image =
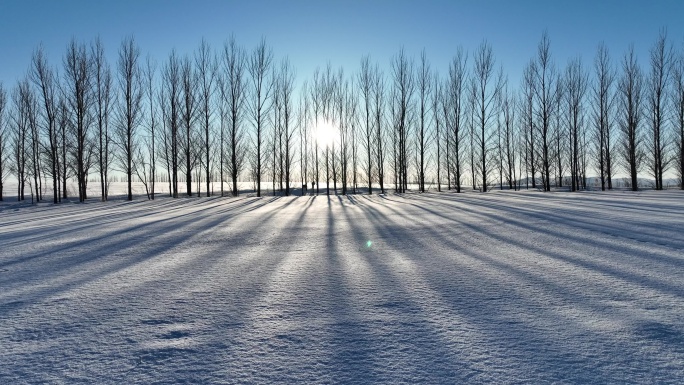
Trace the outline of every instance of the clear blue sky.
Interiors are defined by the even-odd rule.
[[[27,71],[32,51],[42,42],[53,65],[60,65],[67,44],[73,36],[80,41],[90,41],[100,34],[113,65],[121,39],[133,33],[144,54],[150,53],[157,61],[164,61],[174,46],[181,54],[191,54],[203,36],[217,49],[233,33],[239,43],[250,49],[264,36],[278,58],[288,55],[297,71],[298,80],[310,77],[314,69],[329,62],[335,67],[343,66],[347,74],[356,71],[361,57],[366,54],[386,67],[391,57],[402,46],[417,58],[424,47],[434,67],[443,72],[459,44],[471,53],[485,38],[492,44],[496,58],[516,86],[524,65],[534,54],[542,32],[548,30],[556,63],[562,68],[570,57],[580,54],[586,64],[591,64],[597,44],[602,40],[606,42],[614,59],[618,59],[632,41],[643,62],[661,27],[667,27],[670,39],[680,50],[684,41],[684,0],[650,1],[456,1],[347,0],[343,1],[164,1],[157,0],[75,1],[0,0],[0,80],[9,88]]]

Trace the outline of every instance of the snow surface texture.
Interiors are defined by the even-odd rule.
[[[551,193],[425,194],[315,197],[213,198],[29,206],[14,204],[0,205],[0,383],[435,383],[682,384],[684,370],[684,193],[670,191],[637,193]]]

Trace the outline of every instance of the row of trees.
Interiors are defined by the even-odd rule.
[[[470,55],[459,48],[444,75],[434,71],[424,51],[416,61],[402,49],[391,60],[388,70],[364,56],[357,73],[347,74],[328,65],[297,86],[296,72],[286,57],[278,62],[264,40],[249,52],[232,38],[216,51],[204,39],[192,55],[181,55],[174,51],[159,65],[149,56],[145,59],[132,36],[122,41],[114,67],[108,62],[100,39],[88,44],[71,40],[60,67],[49,65],[42,45],[34,51],[28,73],[9,91],[0,83],[0,198],[6,179],[16,178],[18,199],[24,200],[28,191],[40,200],[50,184],[55,204],[67,196],[69,179],[77,183],[79,200],[86,200],[89,176],[97,175],[102,201],[107,199],[113,172],[123,173],[128,183],[128,199],[133,199],[132,181],[141,181],[149,199],[154,199],[157,182],[165,180],[172,196],[187,195],[213,194],[213,182],[219,182],[221,194],[239,195],[239,181],[252,180],[258,197],[264,189],[262,181],[270,180],[272,190],[291,194],[295,183],[320,191],[319,182],[344,194],[363,188],[369,193],[390,187],[401,193],[415,183],[422,192],[431,184],[451,189],[534,188],[568,185],[572,191],[587,187],[588,175],[598,175],[602,189],[611,189],[617,172],[626,172],[633,190],[639,187],[638,175],[646,170],[654,178],[656,190],[664,188],[664,174],[671,170],[681,178],[684,171],[684,50],[676,51],[663,30],[651,49],[649,67],[643,71],[632,46],[615,62],[604,44],[600,44],[591,66],[578,57],[570,59],[564,67],[558,67],[552,57],[550,39],[545,32],[516,89],[510,85],[486,40]]]

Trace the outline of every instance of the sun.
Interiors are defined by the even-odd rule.
[[[315,129],[315,136],[320,147],[323,148],[330,146],[336,141],[338,133],[337,128],[328,120],[319,121],[318,125]]]

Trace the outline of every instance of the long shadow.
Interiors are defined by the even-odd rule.
[[[109,238],[119,236],[125,233],[161,223],[194,216],[202,211],[213,210],[214,214],[223,214],[252,204],[257,201],[255,199],[247,200],[227,201],[222,205],[226,208],[217,211],[214,206],[180,214],[173,216],[166,212],[154,214],[155,213],[149,213],[138,216],[134,216],[104,223],[100,223],[89,225],[78,226],[74,228],[67,227],[55,232],[39,236],[40,242],[44,243],[52,237],[68,234],[73,236],[76,232],[97,229],[98,225],[111,224],[132,219],[138,219],[147,216],[161,216],[158,219],[141,223],[132,227],[124,227],[119,230],[111,231],[105,229],[103,234],[95,237],[90,237],[87,235],[83,240],[68,241],[62,242],[60,247],[53,247],[48,250],[31,253],[25,253],[21,258],[9,260],[0,264],[0,269],[5,269],[13,265],[23,263],[44,256],[54,254],[73,247],[83,246],[93,242],[103,242],[109,240]],[[32,239],[24,238],[13,242],[5,243],[5,245],[9,247],[17,245],[24,246],[32,244]],[[258,207],[267,203],[265,202],[256,206]]]
[[[11,239],[22,238],[14,242],[5,243],[9,246],[31,242],[38,241],[47,237],[62,235],[78,230],[87,229],[100,225],[112,224],[124,221],[129,221],[133,219],[138,219],[159,214],[159,210],[154,207],[144,208],[131,212],[126,205],[122,209],[117,212],[106,215],[100,215],[96,217],[87,217],[75,220],[62,222],[58,222],[59,226],[54,225],[49,225],[41,226],[55,230],[47,231],[44,230],[40,231],[35,227],[24,230],[18,230],[6,232],[0,239],[6,236]],[[179,204],[164,211],[166,215],[172,214],[173,212],[186,211],[190,205],[191,209],[208,201],[188,200],[192,204]],[[245,198],[227,202],[230,204],[244,200]],[[210,197],[210,202],[216,204],[214,199]],[[80,226],[69,226],[80,222]],[[210,210],[206,206],[203,210]],[[28,233],[30,236],[22,235]]]
[[[584,334],[583,328],[578,327],[576,337],[582,337],[581,343],[576,342],[568,346],[563,346],[564,342],[559,340],[555,330],[533,327],[538,321],[512,320],[509,314],[504,314],[500,305],[524,316],[526,308],[531,311],[530,316],[535,317],[542,311],[541,318],[554,320],[559,325],[567,325],[570,320],[559,314],[554,312],[554,308],[568,304],[582,306],[575,296],[577,291],[570,291],[543,277],[536,277],[531,273],[521,269],[513,269],[510,265],[489,256],[475,248],[464,249],[450,236],[437,236],[439,242],[464,255],[477,259],[508,276],[516,277],[521,284],[515,286],[528,287],[530,283],[544,289],[538,294],[551,293],[557,300],[550,301],[551,309],[540,309],[534,294],[525,291],[513,296],[511,290],[517,287],[504,287],[505,282],[497,282],[477,271],[467,271],[477,276],[471,278],[471,284],[464,288],[456,288],[447,275],[440,279],[434,279],[429,282],[437,286],[434,290],[447,300],[456,314],[461,314],[473,324],[477,325],[494,339],[484,343],[500,346],[504,350],[501,354],[530,359],[540,352],[547,352],[541,361],[527,362],[516,367],[533,367],[547,376],[551,375],[554,380],[591,381],[597,378],[614,379],[622,374],[602,367],[577,371],[582,367],[589,368],[593,363],[590,359],[580,357],[584,348],[592,350],[602,348],[601,341],[596,341]],[[419,268],[437,263],[437,269],[444,263],[454,264],[454,261],[440,257],[439,252],[429,252],[431,245],[393,224],[390,218],[379,215],[370,214],[375,226],[386,238],[396,239],[399,243],[398,251],[410,259],[419,262],[415,265]],[[408,248],[402,245],[401,240],[408,240],[425,252],[412,254],[405,252]],[[519,340],[520,346],[504,346],[509,335]],[[569,362],[566,355],[572,350],[578,355],[575,362]],[[462,291],[485,288],[483,292],[470,293]],[[602,308],[596,306],[594,314],[601,314]],[[495,296],[491,299],[491,288],[497,288]],[[623,343],[623,353],[629,350],[627,344]],[[512,354],[512,350],[521,350],[523,354]],[[573,377],[579,374],[584,373],[580,379]],[[482,230],[474,227],[473,231],[478,232]],[[442,261],[437,262],[434,257]]]
[[[8,279],[0,282],[5,287],[11,287],[15,283],[27,284],[61,276],[70,271],[76,272],[79,265],[98,263],[99,260],[111,259],[112,250],[122,257],[106,268],[76,280],[70,280],[59,285],[38,289],[38,293],[22,294],[22,298],[31,297],[31,301],[23,301],[23,305],[39,301],[46,297],[83,285],[136,264],[144,262],[167,250],[171,249],[199,235],[192,229],[204,226],[210,228],[218,225],[228,219],[225,215],[231,210],[227,209],[213,215],[214,219],[202,218],[198,221],[180,221],[195,214],[187,213],[179,216],[162,218],[156,221],[129,227],[71,243],[62,247],[26,256],[2,265],[3,268],[33,260],[45,259],[41,271],[33,267],[22,274],[10,270],[10,274],[3,274]],[[48,260],[50,256],[78,248],[89,249],[86,253],[79,255],[72,255],[67,259]],[[141,245],[147,246],[144,257],[135,257]],[[17,310],[22,307],[15,303],[11,308]],[[259,202],[256,200],[251,200],[245,204]],[[96,243],[98,247],[88,248]],[[137,235],[129,236],[130,231]],[[262,206],[269,202],[260,202]]]
[[[660,246],[678,251],[684,249],[684,243],[681,249],[671,243],[676,240],[669,239],[665,241],[644,238],[634,234],[634,227],[628,228],[599,224],[588,223],[587,219],[588,215],[582,214],[575,214],[584,220],[564,214],[549,214],[548,210],[533,210],[488,202],[472,201],[456,206],[437,201],[431,200],[428,205],[453,209],[477,216],[486,216],[498,223],[511,223],[537,229],[543,232],[550,232],[549,227],[557,227],[562,225],[587,231],[598,232],[614,237],[624,238],[627,242],[634,241],[642,244],[651,243],[655,246]],[[650,255],[663,259],[664,262],[678,264],[684,261],[677,258],[673,259],[666,254],[653,249],[645,251]],[[562,233],[558,231],[553,235],[571,239],[585,241],[586,239],[572,234],[572,232]],[[524,221],[519,218],[529,217],[548,223],[552,226],[532,226],[533,221]],[[505,213],[512,212],[518,215],[511,215],[493,214],[484,210],[477,210],[473,207],[479,207],[494,210],[498,213]],[[610,242],[598,241],[602,247],[617,247]],[[621,248],[623,252],[634,251],[629,248]],[[624,236],[622,232],[630,232],[631,236]],[[678,230],[671,233],[679,235]],[[423,206],[410,203],[417,207]],[[594,214],[599,218],[599,214]],[[612,223],[617,222],[612,219]]]
[[[230,289],[234,282],[226,282],[225,286],[215,286],[220,292],[212,293],[216,301],[210,302],[215,305],[211,309],[199,308],[193,302],[192,296],[187,299],[192,302],[177,303],[174,298],[192,286],[191,282],[177,287],[177,282],[144,280],[140,286],[118,293],[119,301],[112,301],[114,306],[123,299],[127,305],[132,299],[147,304],[148,311],[131,314],[124,311],[117,313],[123,309],[113,309],[114,314],[107,314],[107,321],[121,329],[121,324],[139,328],[158,322],[163,325],[190,320],[194,317],[203,318],[208,312],[212,312],[212,323],[214,338],[202,341],[201,345],[192,349],[165,348],[158,350],[140,350],[135,341],[126,343],[131,344],[132,354],[140,354],[139,364],[126,375],[137,378],[143,374],[156,373],[150,378],[160,381],[179,381],[185,376],[174,377],[174,373],[167,373],[170,368],[163,364],[166,360],[183,358],[197,367],[213,369],[217,372],[228,362],[234,361],[235,356],[227,357],[222,355],[231,345],[229,339],[224,337],[226,331],[244,329],[244,318],[253,307],[250,297],[254,300],[270,278],[269,267],[273,271],[285,256],[273,258],[269,257],[269,264],[259,263],[257,275],[252,274],[250,279],[242,281],[250,284],[254,290],[247,291],[247,298],[242,292],[234,293]],[[201,249],[201,252],[181,262],[176,271],[170,274],[170,279],[180,280],[179,270],[186,269],[191,276],[195,272],[213,271],[213,260],[220,258],[227,258],[225,244],[213,248]],[[187,238],[185,243],[200,243],[212,229],[221,228],[224,221],[231,221],[235,216],[222,217],[221,213],[216,213],[213,220],[200,217],[198,221],[191,220],[186,230],[197,240]],[[267,211],[262,220],[248,221],[249,226],[242,226],[236,229],[241,231],[233,239],[240,239],[243,234],[258,233],[258,229],[273,223],[271,218],[294,202],[294,198],[278,209]],[[144,258],[136,257],[134,262],[142,263],[156,256],[157,249],[143,250]],[[177,244],[168,244],[161,252],[173,249],[182,243],[183,239]],[[250,263],[240,267],[242,271],[257,270],[251,268],[255,265]],[[259,200],[262,206],[280,198]],[[71,281],[72,289],[78,288],[81,283]],[[109,298],[102,298],[99,303],[109,303]],[[166,294],[161,301],[157,295],[162,293]],[[280,232],[281,237],[290,232],[285,230]],[[202,361],[208,357],[212,358],[211,362]],[[201,327],[193,334],[201,334]],[[125,334],[136,335],[141,334],[128,332]],[[167,285],[172,286],[174,290],[170,291]],[[215,378],[206,373],[206,378]],[[78,323],[74,318],[69,322]],[[237,311],[227,311],[226,307]],[[118,378],[113,373],[111,379]],[[277,240],[274,244],[283,244]],[[201,264],[208,261],[206,267]],[[188,313],[187,305],[191,307]]]
[[[678,296],[684,298],[684,287],[679,287],[656,279],[645,274],[640,275],[622,270],[608,264],[588,259],[583,259],[570,252],[549,254],[548,250],[527,242],[522,242],[517,239],[503,236],[497,233],[488,232],[487,235],[504,243],[508,243],[533,251],[542,255],[553,255],[556,259],[584,268],[639,285],[643,285],[662,292]],[[587,244],[587,238],[571,234],[567,232],[562,233],[551,230],[550,226],[535,226],[526,221],[518,219],[513,216],[502,216],[475,209],[470,206],[463,206],[460,210],[474,217],[486,218],[495,223],[506,223],[554,238],[568,240],[580,244]],[[680,270],[684,269],[684,259],[677,259],[664,253],[654,250],[644,253],[650,258],[654,258],[663,263],[671,264],[673,268]],[[592,238],[592,243],[598,247],[605,248],[627,255],[631,255],[635,252],[633,248],[623,246]],[[426,212],[462,225],[474,227],[473,225],[457,221],[453,218],[442,213],[413,203],[406,203]],[[481,227],[477,231],[486,232],[485,228]],[[514,212],[517,209],[511,208]]]
[[[682,206],[678,204],[670,204],[667,202],[681,200],[683,197],[671,193],[664,196],[660,193],[658,196],[648,195],[649,200],[648,205],[634,204],[628,204],[613,201],[615,198],[635,200],[641,198],[640,193],[622,192],[620,193],[610,192],[591,193],[592,201],[598,201],[602,207],[612,207],[618,209],[626,209],[639,211],[648,214],[655,214],[670,213],[673,211],[682,211]],[[568,204],[569,197],[573,199],[573,205],[577,204],[588,207],[593,206],[584,200],[588,197],[587,193],[577,192],[569,195],[555,196],[552,194],[539,194],[533,199],[515,194],[510,194],[512,198],[523,202],[526,204],[533,204],[537,203],[537,198],[541,202],[555,202],[564,204]]]
[[[269,243],[275,248],[255,257],[255,262],[241,269],[253,270],[256,280],[249,282],[254,289],[250,301],[240,301],[235,304],[240,309],[228,317],[238,324],[230,326],[233,345],[226,347],[226,351],[219,355],[219,364],[223,365],[220,376],[214,376],[213,380],[234,382],[239,380],[241,374],[258,369],[259,373],[251,374],[265,382],[273,381],[274,374],[282,381],[287,381],[292,374],[302,370],[301,366],[294,365],[284,372],[273,373],[279,369],[272,366],[295,360],[295,364],[299,358],[312,354],[309,349],[316,351],[313,347],[305,344],[308,340],[308,328],[316,328],[315,323],[305,322],[301,327],[284,331],[273,336],[267,335],[255,335],[256,330],[265,327],[256,323],[254,313],[264,311],[279,318],[282,323],[296,322],[305,313],[304,309],[286,307],[264,308],[262,303],[271,295],[276,277],[287,262],[300,259],[296,250],[288,249],[293,239],[305,239],[310,225],[310,219],[316,220],[318,217],[310,218],[310,209],[316,200],[315,196],[289,198],[293,202],[302,202],[296,210],[300,213],[293,218],[286,214],[285,218],[273,219],[282,227],[278,236]],[[264,339],[259,346],[252,346],[259,338]],[[290,293],[296,297],[302,296],[301,291]],[[269,261],[266,266],[256,259]],[[288,288],[283,287],[279,289],[287,292]],[[313,277],[304,277],[308,282]],[[315,308],[311,302],[305,302]],[[261,354],[255,351],[260,348]],[[313,329],[309,332],[317,332]]]
[[[330,368],[334,370],[333,377],[344,383],[378,383],[379,379],[375,370],[378,348],[369,346],[375,345],[371,331],[372,326],[359,313],[358,303],[352,302],[354,288],[350,286],[345,278],[346,273],[343,261],[348,258],[346,249],[354,250],[353,245],[341,245],[335,230],[341,226],[335,224],[339,221],[333,210],[333,206],[338,204],[344,208],[343,197],[338,195],[337,198],[327,196],[326,225],[326,245],[323,257],[325,263],[323,272],[327,290],[324,294],[323,300],[326,304],[326,311],[330,313],[334,321],[331,327],[332,338]]]
[[[168,275],[177,279],[188,278],[180,286],[175,285],[174,289],[156,310],[163,314],[147,314],[148,319],[171,319],[185,306],[192,306],[192,311],[184,311],[178,321],[188,322],[194,320],[201,322],[204,326],[204,333],[219,333],[191,352],[177,351],[173,355],[181,355],[203,368],[208,382],[215,381],[222,382],[231,377],[231,373],[226,371],[226,365],[239,357],[239,350],[231,353],[238,343],[235,336],[243,331],[250,332],[248,317],[255,307],[272,277],[287,256],[283,253],[270,253],[253,255],[250,247],[239,242],[249,236],[258,236],[264,228],[273,228],[278,214],[298,200],[290,199],[283,205],[267,211],[257,219],[248,221],[246,226],[236,228],[237,232],[229,238],[188,258],[177,265]],[[144,355],[150,358],[147,362],[136,369],[135,373],[160,369],[154,359],[156,351],[144,351]],[[218,280],[201,292],[193,292],[195,282],[208,274],[211,279]],[[168,282],[146,281],[143,290],[157,293],[165,290]],[[273,245],[282,245],[290,233],[290,226],[280,227],[280,232]],[[220,265],[227,261],[232,268],[225,276],[213,274]],[[207,297],[211,298],[210,303],[214,305],[207,308],[196,308],[195,301]],[[198,235],[205,240],[212,227],[203,226]],[[257,198],[266,204],[282,200],[281,196],[270,198]],[[135,288],[128,293],[121,293],[122,297],[135,294]],[[174,297],[184,297],[179,304],[175,302]],[[176,380],[172,374],[168,374],[168,379]],[[200,334],[203,330],[196,330],[195,334]],[[301,215],[305,215],[307,205]],[[207,355],[212,359],[207,362]],[[300,230],[292,228],[295,233]],[[241,289],[236,292],[236,286]]]
[[[538,218],[548,220],[560,218],[566,221],[586,225],[589,220],[594,219],[597,223],[593,229],[605,232],[612,229],[610,235],[617,236],[622,231],[632,230],[635,225],[639,226],[642,231],[649,229],[648,235],[657,236],[668,230],[672,235],[679,235],[683,229],[682,225],[670,225],[662,223],[640,214],[635,218],[630,216],[627,227],[612,218],[618,213],[613,213],[610,217],[606,217],[602,212],[596,210],[599,204],[590,205],[586,203],[582,204],[573,200],[559,200],[563,207],[550,207],[535,201],[522,202],[524,206],[514,207],[508,201],[489,196],[485,198],[474,198],[469,201],[477,205],[490,207],[495,209],[509,211],[513,210],[519,213],[533,215]],[[435,198],[421,197],[435,203]],[[679,206],[677,211],[684,213],[683,206]],[[638,210],[638,204],[634,204],[630,208]],[[676,212],[669,211],[668,214],[671,218]],[[680,243],[680,248],[684,249],[684,243]],[[448,198],[444,200],[455,201]],[[619,215],[624,215],[622,210]],[[600,205],[603,210],[603,204]]]
[[[14,215],[20,218],[11,222],[1,222],[8,225],[15,224],[29,224],[33,222],[50,222],[50,220],[57,219],[60,224],[72,224],[71,217],[86,217],[85,220],[92,220],[91,214],[95,212],[103,216],[111,212],[129,214],[133,212],[155,211],[156,212],[165,207],[171,206],[175,209],[181,209],[186,206],[203,202],[199,200],[189,199],[173,199],[169,198],[152,201],[119,201],[72,203],[56,205],[44,210],[37,209]],[[36,228],[49,227],[49,225],[35,225],[31,228]],[[46,215],[42,213],[48,210],[52,215]],[[136,211],[131,210],[132,205]],[[83,221],[76,219],[72,221]]]
[[[440,310],[426,307],[427,303],[431,303],[430,292],[439,295],[423,278],[420,271],[397,271],[393,260],[389,257],[395,255],[404,260],[415,261],[415,255],[410,253],[415,236],[374,208],[373,199],[367,199],[358,209],[372,223],[372,231],[380,234],[380,239],[376,240],[376,248],[384,241],[386,246],[393,246],[391,255],[382,255],[377,252],[362,253],[362,257],[371,269],[371,273],[380,284],[385,294],[384,299],[376,305],[380,311],[394,313],[398,321],[396,336],[404,334],[412,335],[412,339],[405,341],[396,341],[392,344],[409,344],[410,348],[420,350],[409,356],[415,357],[397,372],[390,375],[394,377],[399,373],[403,381],[415,376],[429,381],[461,383],[471,381],[482,374],[480,363],[474,362],[468,359],[468,352],[456,347],[465,345],[466,341],[454,341],[451,335],[463,332],[453,330],[451,326],[442,323],[442,316],[430,312]],[[343,213],[350,224],[353,236],[360,242],[368,237],[349,214],[349,209],[343,208]],[[426,286],[415,292],[410,282],[414,273],[417,277],[419,286]],[[396,351],[397,356],[405,356],[402,352]],[[486,350],[484,342],[479,348]],[[392,210],[388,206],[384,210]]]

